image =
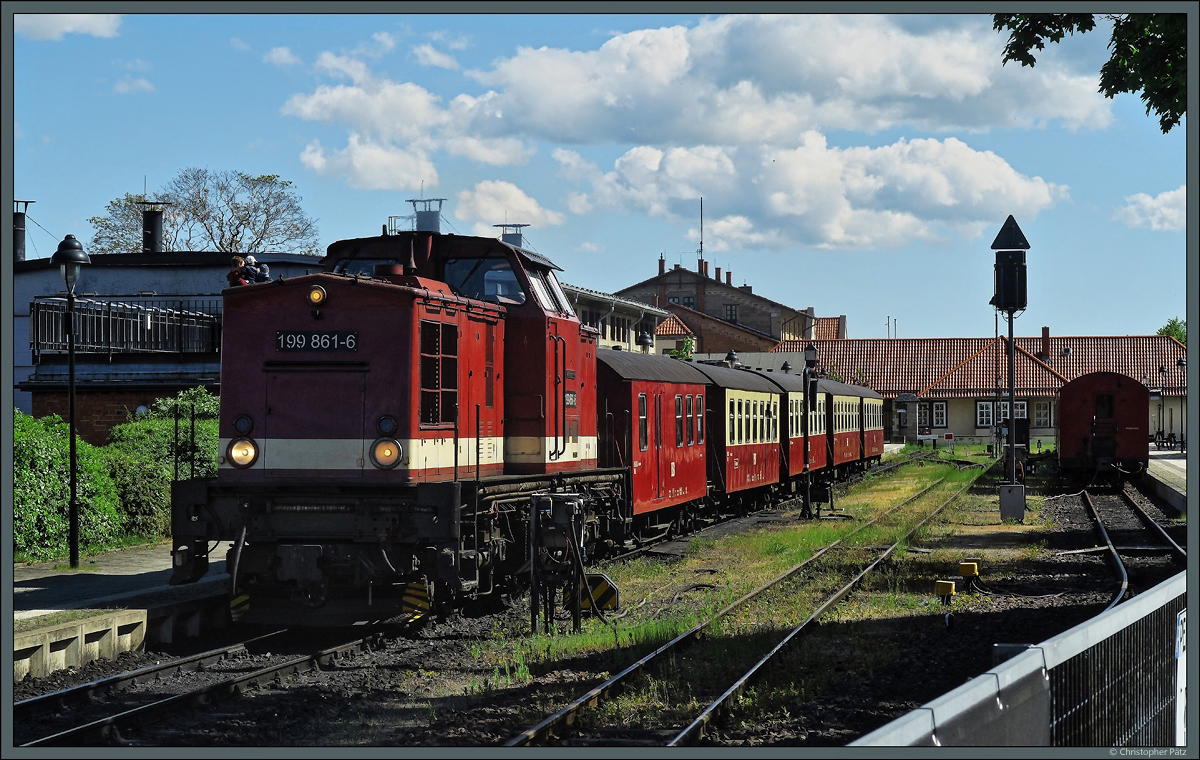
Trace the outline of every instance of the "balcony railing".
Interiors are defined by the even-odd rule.
[[[108,300],[76,299],[74,304],[75,322],[75,348],[77,353],[104,354],[219,353],[221,331],[221,297],[109,296]],[[30,305],[30,346],[35,364],[43,353],[64,353],[68,350],[66,324],[67,303],[64,296],[37,297]]]

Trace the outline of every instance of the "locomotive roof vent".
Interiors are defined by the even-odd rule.
[[[500,238],[502,242],[518,248],[524,248],[523,235],[521,231],[522,228],[530,226],[529,224],[506,224],[494,224],[493,227],[501,228],[502,232]]]
[[[415,231],[424,231],[440,233],[440,218],[442,203],[448,199],[440,198],[431,199],[406,199],[406,202],[412,203],[415,211]]]

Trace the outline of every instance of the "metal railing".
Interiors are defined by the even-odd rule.
[[[220,348],[221,322],[221,297],[110,296],[107,300],[76,299],[74,305],[76,352],[96,354],[193,353],[218,353]],[[66,311],[67,304],[65,296],[37,297],[30,305],[30,347],[35,365],[43,353],[67,353]]]
[[[855,741],[848,746],[1053,746],[1164,747],[1185,745],[1186,671],[1186,573],[1181,573],[1151,589],[1059,635],[1029,648],[954,690]]]

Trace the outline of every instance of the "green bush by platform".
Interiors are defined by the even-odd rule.
[[[216,477],[217,464],[219,399],[202,388],[192,388],[173,397],[157,400],[145,415],[130,415],[127,422],[110,430],[106,447],[94,447],[77,438],[78,496],[80,503],[80,551],[91,553],[170,535],[170,487],[177,473],[179,479]],[[35,419],[14,409],[14,553],[18,560],[47,560],[68,556],[69,465],[67,424],[57,416]],[[194,437],[191,410],[195,410]],[[173,416],[179,410],[178,426]]]
[[[69,556],[69,426],[57,415],[36,419],[14,410],[13,470],[14,554],[37,561]],[[93,551],[115,544],[122,536],[122,522],[116,489],[109,472],[109,465],[99,449],[76,437],[77,497],[79,504],[79,543],[81,551]]]

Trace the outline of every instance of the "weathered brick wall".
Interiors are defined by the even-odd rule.
[[[76,388],[76,431],[82,440],[97,446],[106,444],[109,429],[126,421],[127,415],[141,405],[149,406],[159,398],[172,397],[178,393],[178,389],[110,391],[86,391]],[[46,392],[32,393],[32,416],[39,418],[51,414],[57,414],[65,421],[69,421],[69,401],[67,392]]]

